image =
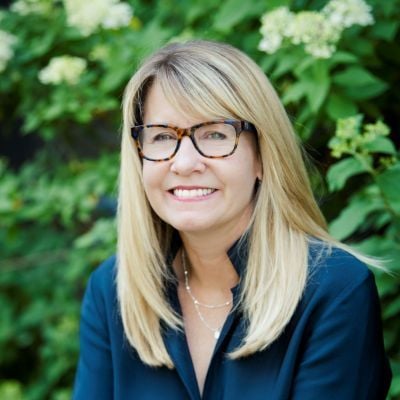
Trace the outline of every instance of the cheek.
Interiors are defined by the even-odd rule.
[[[144,189],[148,199],[152,204],[153,199],[157,197],[157,194],[162,187],[163,176],[157,165],[153,164],[149,164],[149,162],[145,162],[143,165],[142,176]]]

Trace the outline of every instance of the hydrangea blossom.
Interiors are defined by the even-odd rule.
[[[5,69],[7,65],[9,60],[13,57],[14,54],[13,47],[17,40],[17,38],[13,35],[9,33],[2,30],[0,30],[0,71],[1,73]]]
[[[373,24],[374,20],[372,14],[372,7],[362,0],[332,0],[323,8],[322,13],[330,23],[343,29],[355,25],[365,26]]]
[[[67,56],[55,57],[51,59],[48,65],[39,72],[39,80],[44,84],[59,84],[63,82],[73,85],[79,81],[80,77],[86,68],[87,64],[86,60],[78,57],[74,57],[65,55]]]
[[[86,36],[90,35],[100,27],[107,29],[115,29],[120,27],[129,25],[132,18],[133,11],[129,4],[119,2],[119,0],[93,0],[89,1],[73,0],[64,0],[64,6],[66,10],[68,24],[75,27],[80,30],[81,33]]]
[[[263,37],[258,46],[260,50],[271,54],[277,51],[283,44],[288,43],[296,45],[303,45],[306,52],[317,58],[329,58],[336,49],[336,44],[339,40],[343,30],[353,25],[358,25],[365,26],[373,23],[373,17],[371,13],[371,7],[362,0],[331,0],[320,12],[310,11],[305,11],[297,13],[291,13],[287,7],[280,7],[263,15],[261,19],[262,24],[260,31]]]
[[[132,18],[132,9],[129,4],[123,3],[119,3],[113,5],[109,10],[103,19],[101,24],[103,28],[108,29],[116,29],[120,27],[129,25]]]
[[[268,53],[273,53],[278,50],[281,45],[284,38],[287,33],[287,27],[291,25],[293,19],[293,15],[287,7],[280,7],[268,13],[264,14],[261,19],[262,25],[260,32],[262,33],[263,37],[258,47],[259,49]]]
[[[304,44],[306,52],[318,58],[328,58],[335,50],[335,44],[340,37],[340,30],[326,20],[322,14],[314,12],[305,11],[299,13],[293,18],[292,23],[288,28],[288,36],[294,45]]]

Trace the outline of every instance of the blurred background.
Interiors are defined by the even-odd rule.
[[[115,252],[115,215],[121,117],[120,105],[124,86],[144,57],[167,42],[199,38],[228,42],[243,50],[257,62],[275,86],[314,166],[310,170],[314,190],[334,236],[369,254],[385,258],[392,275],[374,270],[381,298],[386,348],[391,361],[394,377],[389,399],[400,399],[400,163],[399,159],[400,65],[399,25],[400,0],[165,0],[161,1],[143,0],[20,0],[0,2],[0,400],[70,399],[78,353],[78,336],[80,304],[88,275],[101,261]]]

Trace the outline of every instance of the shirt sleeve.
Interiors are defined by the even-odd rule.
[[[92,275],[88,282],[82,305],[80,327],[80,356],[74,385],[73,400],[106,400],[113,398],[113,386],[112,364],[109,334],[106,321],[106,316],[104,301],[94,275]]]
[[[391,380],[391,372],[385,355],[383,343],[379,299],[373,275],[369,270],[364,279],[346,286],[337,296],[330,299],[325,299],[320,306],[316,308],[305,339],[304,350],[299,361],[291,397],[294,400],[318,400],[322,399],[339,400],[376,400],[385,399]]]

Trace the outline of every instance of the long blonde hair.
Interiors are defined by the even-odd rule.
[[[182,112],[193,117],[210,118],[235,118],[253,123],[258,133],[259,152],[262,160],[263,178],[259,186],[255,207],[248,232],[249,242],[249,256],[239,304],[248,322],[247,333],[239,347],[228,356],[234,358],[244,357],[267,347],[280,335],[292,316],[305,288],[307,278],[309,237],[319,239],[328,244],[337,243],[328,235],[325,221],[313,196],[303,159],[301,148],[285,111],[276,93],[260,68],[245,54],[230,45],[205,41],[194,41],[181,44],[174,44],[166,46],[147,59],[129,81],[123,98],[123,125],[118,214],[118,256],[117,289],[121,316],[126,337],[144,363],[153,366],[165,366],[172,368],[173,364],[162,339],[162,323],[177,330],[183,327],[182,318],[173,311],[166,298],[166,286],[172,277],[165,258],[171,243],[172,228],[155,215],[146,198],[143,187],[141,161],[130,135],[130,127],[141,122],[147,90],[155,81],[159,84],[172,105]]]

